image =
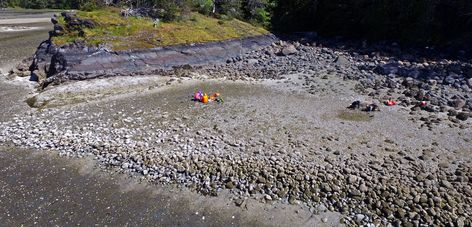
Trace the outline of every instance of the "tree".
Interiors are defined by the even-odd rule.
[[[241,0],[215,0],[215,11],[216,13],[221,15],[225,15],[231,18],[240,18],[243,16],[241,11],[242,7],[242,3]]]

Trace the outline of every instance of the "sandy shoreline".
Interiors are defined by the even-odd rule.
[[[41,29],[41,27],[35,27],[17,26],[0,26],[0,32],[21,32],[35,30]]]
[[[0,19],[0,25],[11,25],[22,24],[41,23],[45,23],[50,22],[51,19],[46,17],[47,18],[25,18],[7,19]]]

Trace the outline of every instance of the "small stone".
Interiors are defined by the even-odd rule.
[[[448,116],[457,116],[458,115],[458,111],[454,109],[450,109],[448,112]]]
[[[449,163],[445,162],[441,162],[443,163],[439,163],[438,166],[438,167],[446,169],[447,168],[449,168]]]
[[[230,181],[226,183],[225,187],[228,189],[234,189],[235,187],[235,183],[232,181]]]
[[[249,65],[254,65],[260,62],[256,59],[248,59],[247,62]]]
[[[367,186],[365,184],[361,184],[359,187],[359,190],[362,192],[367,192],[368,190]]]
[[[446,180],[442,180],[441,183],[442,186],[448,188],[449,189],[453,188],[453,186],[450,182]]]
[[[257,183],[261,183],[264,184],[268,181],[263,177],[259,177],[257,180]]]
[[[432,86],[436,86],[437,85],[437,81],[433,79],[429,80],[428,79],[428,84]]]
[[[297,203],[296,198],[294,196],[290,196],[288,200],[289,203],[293,205]]]
[[[470,88],[471,87],[472,89],[472,78],[469,78],[467,81],[467,82]]]
[[[353,175],[349,175],[348,180],[349,183],[352,184],[356,182],[357,182],[357,176]]]
[[[264,196],[265,200],[270,201],[272,200],[272,197],[269,195],[265,195],[265,198]]]
[[[322,183],[322,185],[321,185],[323,190],[326,192],[332,192],[332,188],[330,187],[328,183]]]
[[[356,221],[360,222],[364,220],[365,216],[366,215],[361,214],[357,214],[356,217]]]
[[[456,222],[456,226],[460,227],[464,227],[465,225],[464,217],[461,217],[457,219]],[[470,225],[470,222],[469,223]]]
[[[234,202],[236,206],[241,207],[245,201],[244,199],[240,198],[236,199],[235,198]]]
[[[458,119],[462,121],[466,121],[469,117],[469,114],[465,112],[460,112],[462,113],[458,113],[456,117]]]

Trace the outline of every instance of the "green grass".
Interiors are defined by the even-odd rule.
[[[155,28],[151,19],[147,18],[127,17],[129,18],[120,17],[118,9],[109,8],[90,12],[77,11],[77,16],[81,18],[93,20],[98,26],[92,29],[84,29],[85,36],[81,38],[77,32],[67,32],[61,36],[53,38],[54,43],[58,45],[63,45],[78,40],[82,40],[91,45],[105,44],[111,46],[113,50],[121,50],[140,49],[171,45],[208,42],[247,37],[266,34],[269,32],[264,29],[236,19],[226,20],[220,20],[202,15],[197,13],[192,13],[187,21],[161,22],[159,26]],[[58,20],[62,24],[66,23],[61,19]]]

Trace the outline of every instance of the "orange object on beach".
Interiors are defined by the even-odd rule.
[[[203,104],[204,103],[208,103],[209,102],[209,98],[207,94],[204,94],[203,98],[202,99]]]
[[[210,96],[210,100],[213,101],[217,100],[218,97],[220,97],[220,94],[218,93],[214,93]]]

